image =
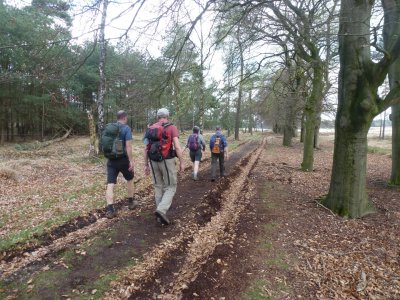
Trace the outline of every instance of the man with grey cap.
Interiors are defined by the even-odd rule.
[[[176,126],[169,122],[169,112],[166,108],[162,108],[157,111],[158,121],[148,128],[145,137],[147,143],[144,154],[145,166],[145,172],[148,176],[151,170],[155,192],[156,212],[157,221],[165,225],[169,225],[170,221],[167,216],[167,212],[170,207],[177,188],[177,169],[175,157],[179,157],[179,168],[182,173],[184,170],[184,163],[181,146],[179,140],[179,132]]]

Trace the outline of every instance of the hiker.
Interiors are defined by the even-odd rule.
[[[188,148],[190,152],[190,158],[193,164],[193,180],[197,181],[198,180],[198,176],[199,164],[201,160],[202,156],[202,151],[206,151],[205,150],[206,145],[203,137],[200,133],[200,129],[198,126],[194,126],[193,129],[193,134],[191,134],[188,138],[186,148]]]
[[[133,183],[134,173],[134,166],[132,154],[132,132],[130,128],[127,124],[128,119],[126,111],[120,110],[117,114],[117,122],[107,124],[102,134],[101,141],[101,145],[104,155],[108,158],[107,167],[107,183],[106,196],[107,204],[106,215],[109,219],[116,217],[113,195],[114,186],[117,182],[118,173],[119,175],[120,171],[127,182],[128,198],[128,208],[133,209],[138,206],[138,202],[134,198],[134,187]]]
[[[225,170],[224,165],[224,161],[228,159],[228,146],[227,141],[225,137],[222,133],[220,127],[216,127],[216,132],[211,138],[209,143],[211,152],[211,181],[214,182],[216,178],[216,174],[217,160],[219,161],[220,178],[225,176],[224,172]]]
[[[145,149],[144,159],[145,165],[145,174],[149,176],[151,168],[155,193],[156,210],[155,214],[158,222],[164,225],[169,225],[170,221],[167,216],[167,212],[170,207],[177,188],[177,170],[175,157],[179,157],[179,169],[182,173],[184,170],[183,152],[179,142],[179,132],[176,126],[169,122],[169,111],[165,108],[160,108],[157,113],[158,122],[150,126],[147,131],[146,136],[148,143]]]

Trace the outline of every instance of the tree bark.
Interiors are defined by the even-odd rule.
[[[241,106],[243,91],[244,68],[244,62],[243,51],[244,51],[242,43],[240,39],[240,31],[238,30],[237,36],[237,40],[239,49],[240,63],[240,78],[238,96],[236,106],[235,127],[235,140],[239,140],[239,134],[241,122]]]
[[[390,180],[391,184],[396,185],[400,185],[400,105],[395,105],[393,106],[392,107],[392,165],[391,178]]]
[[[304,111],[306,119],[305,124],[305,132],[303,154],[303,160],[301,166],[303,171],[313,171],[314,155],[314,143],[316,120],[318,117],[318,108],[322,100],[323,84],[323,70],[322,63],[319,59],[314,62],[312,85],[312,90],[310,96],[307,100],[306,106]]]
[[[333,211],[341,216],[356,217],[360,217],[365,215],[374,211],[373,206],[369,201],[366,190],[367,141],[367,137],[369,124],[365,124],[360,128],[345,127],[340,125],[340,117],[337,122],[335,143],[334,160],[330,189],[328,196],[323,202],[325,206],[329,207]]]
[[[366,189],[367,137],[368,131],[374,116],[378,113],[375,100],[380,82],[370,76],[372,70],[367,69],[371,66],[370,49],[364,45],[370,45],[370,21],[372,5],[369,1],[342,1],[340,17],[339,42],[340,68],[339,78],[338,107],[335,125],[335,136],[333,166],[330,187],[327,197],[323,200],[323,204],[339,215],[354,218],[361,217],[373,211],[373,206],[368,199]]]
[[[304,142],[305,132],[305,113],[303,112],[301,119],[301,126],[300,139],[300,143],[303,143]]]
[[[286,124],[284,128],[283,137],[283,146],[290,147],[292,146],[292,140],[294,131],[292,126]]]
[[[317,115],[316,125],[315,123],[314,138],[314,149],[320,149],[320,141],[319,134],[320,130],[321,120],[320,113],[318,117]]]
[[[97,106],[98,118],[97,123],[99,140],[100,140],[102,132],[104,128],[104,102],[106,91],[106,77],[105,73],[106,55],[107,50],[105,36],[105,28],[107,13],[108,4],[108,0],[103,0],[103,5],[99,37],[100,55],[99,66],[99,70],[100,80],[98,97],[97,102]],[[99,152],[101,152],[100,143],[99,144]]]
[[[252,86],[249,92],[249,127],[248,125],[249,132],[252,136],[253,134],[254,120],[253,111],[252,94],[252,88],[253,88]]]
[[[392,165],[390,183],[394,185],[400,185],[400,104],[391,106],[392,116]],[[384,40],[385,47],[386,49],[390,48],[390,45],[395,42],[395,37],[400,34],[400,29],[398,24],[399,14],[400,16],[399,8],[395,10],[395,4],[391,1],[384,1],[383,3],[385,7],[385,17]],[[389,67],[389,83],[390,89],[396,88],[400,80],[400,60],[399,58]]]

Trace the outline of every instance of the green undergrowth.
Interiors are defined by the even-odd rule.
[[[391,156],[391,149],[389,149],[373,146],[368,146],[368,153],[375,154],[383,155],[387,155]]]

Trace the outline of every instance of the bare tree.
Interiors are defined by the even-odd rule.
[[[339,50],[340,60],[339,88],[338,99],[338,109],[335,126],[335,141],[333,167],[329,192],[323,203],[335,212],[341,215],[353,218],[360,217],[373,211],[373,205],[368,199],[366,188],[367,136],[372,121],[374,117],[391,106],[400,102],[400,87],[397,82],[383,99],[378,94],[378,89],[383,83],[388,74],[390,67],[400,55],[400,0],[381,0],[384,11],[384,18],[385,48],[379,47],[376,31],[371,29],[371,16],[375,1],[352,1],[342,1],[340,12]],[[374,62],[371,57],[371,46],[382,55],[378,62]],[[375,31],[372,41],[370,35]]]

